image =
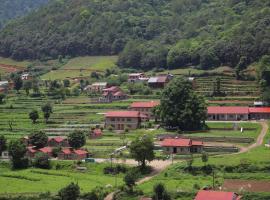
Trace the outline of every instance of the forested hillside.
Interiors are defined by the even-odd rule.
[[[120,54],[118,64],[120,66],[146,69],[157,68],[177,68],[192,65],[204,68],[215,67],[221,65],[236,67],[241,70],[251,63],[260,59],[261,55],[270,54],[270,0],[264,0],[132,0],[60,0],[52,2],[46,7],[41,8],[38,12],[34,12],[29,15],[10,24],[0,33],[0,55],[17,59],[47,59],[56,58],[60,55],[78,56],[87,55],[101,55]]]
[[[22,16],[26,14],[42,5],[46,4],[49,0],[1,0],[0,3],[0,29],[11,19],[13,19],[17,17]]]

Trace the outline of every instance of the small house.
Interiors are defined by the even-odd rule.
[[[52,157],[52,152],[53,148],[51,147],[45,147],[38,149],[38,152],[41,152],[48,155],[50,157]]]
[[[148,86],[152,88],[164,88],[169,82],[173,77],[173,75],[169,74],[161,74],[163,75],[159,75],[154,77],[150,77],[148,81]]]
[[[108,86],[107,82],[96,82],[92,84],[85,87],[84,90],[84,91],[91,92],[101,93],[102,91],[108,87]]]
[[[103,134],[101,129],[97,128],[93,129],[95,130],[91,130],[89,138],[92,139],[98,138],[102,137],[102,133]]]
[[[21,79],[24,80],[31,80],[32,78],[32,77],[29,73],[25,73],[21,75]]]
[[[103,93],[101,99],[100,97],[99,102],[109,103],[115,101],[123,100],[127,98],[127,96],[120,88],[116,86],[113,86],[105,89],[103,89]]]
[[[67,138],[61,137],[51,137],[53,138],[49,138],[48,141],[48,146],[51,147],[69,147],[69,144]]]
[[[161,145],[164,149],[164,152],[171,154],[184,154],[197,153],[201,153],[203,150],[203,146],[204,146],[202,141],[194,141],[190,139],[175,138],[173,139],[166,139],[162,141]]]
[[[136,129],[140,127],[141,121],[140,112],[136,111],[111,111],[105,114],[105,127],[108,128],[110,127],[116,130],[124,130],[125,128],[132,129]]]
[[[197,194],[194,200],[240,200],[241,198],[242,197],[233,192],[216,191],[210,190],[200,190]]]
[[[8,160],[12,157],[10,156],[8,151],[3,151],[1,154],[1,159],[6,160]]]
[[[36,148],[32,146],[28,146],[27,148],[26,155],[28,158],[34,158],[37,152],[37,149]]]
[[[76,150],[74,150],[71,148],[64,148],[66,149],[62,149],[58,154],[58,159],[61,160],[82,160],[86,158],[87,158],[89,153],[85,150],[80,149]]]
[[[146,76],[144,73],[132,73],[128,75],[128,82],[134,83],[137,82],[144,82],[148,81],[149,78],[147,77]]]
[[[130,110],[137,111],[138,111],[142,114],[146,116],[146,118],[151,119],[149,118],[153,118],[153,116],[152,112],[153,108],[159,105],[160,103],[157,101],[150,101],[146,102],[133,102],[130,106]]]

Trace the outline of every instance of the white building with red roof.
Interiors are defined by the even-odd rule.
[[[151,118],[153,117],[152,111],[154,107],[158,106],[160,103],[157,101],[149,101],[147,102],[133,102],[130,106],[130,110],[137,111],[138,111],[142,114],[146,116],[146,118],[150,119]]]
[[[241,198],[242,197],[233,192],[216,191],[210,190],[200,190],[197,194],[194,200],[240,200]]]
[[[117,130],[132,129],[136,129],[140,127],[141,119],[141,117],[140,112],[136,111],[109,111],[111,112],[107,112],[105,116],[105,128],[110,128]]]
[[[231,121],[244,120],[248,120],[249,118],[249,107],[228,106],[227,106],[211,106],[207,108],[208,120],[225,121]]]
[[[137,82],[141,82],[148,81],[149,78],[143,73],[132,73],[128,75],[128,82],[134,82],[132,83]]]
[[[270,107],[250,107],[249,110],[250,119],[255,120],[266,119],[270,119]]]
[[[161,144],[164,150],[164,152],[171,154],[185,154],[196,153],[200,153],[203,151],[203,147],[204,145],[202,141],[194,141],[190,139],[175,138],[173,139],[164,139]]]
[[[48,138],[48,146],[53,147],[69,147],[69,144],[67,138],[58,136],[59,137],[54,137]]]

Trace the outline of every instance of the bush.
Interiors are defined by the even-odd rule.
[[[118,165],[113,167],[109,166],[104,168],[103,171],[104,174],[113,174],[126,173],[127,171],[127,167],[126,167],[123,165]]]
[[[51,168],[50,159],[49,161],[49,156],[47,154],[43,153],[38,153],[35,157],[34,159],[33,166],[37,168],[45,169],[49,169]]]

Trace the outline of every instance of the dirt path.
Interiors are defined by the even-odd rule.
[[[263,144],[264,137],[266,136],[268,129],[269,128],[267,122],[263,121],[264,122],[258,122],[261,124],[262,128],[262,129],[258,137],[257,138],[256,142],[247,147],[242,147],[238,153],[238,154],[240,153],[244,153],[250,150]]]

